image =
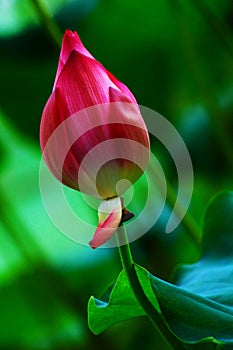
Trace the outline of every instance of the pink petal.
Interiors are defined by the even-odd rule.
[[[94,249],[102,245],[108,241],[114,234],[119,226],[122,216],[122,206],[121,199],[118,197],[115,198],[107,201],[102,202],[100,206],[98,211],[99,217],[99,223],[94,235],[93,239],[89,242],[90,246]]]
[[[47,148],[43,155],[50,170],[59,181],[72,188],[79,190],[78,180],[79,167],[84,157],[91,149],[107,140],[111,140],[123,139],[117,147],[114,142],[109,143],[108,147],[102,148],[102,153],[97,155],[96,152],[92,152],[93,160],[88,168],[81,168],[86,171],[82,175],[84,185],[82,191],[93,196],[97,187],[99,195],[104,199],[119,195],[116,191],[116,184],[122,179],[128,179],[132,184],[140,176],[148,160],[149,154],[149,141],[145,126],[140,114],[137,106],[131,103],[113,103],[109,109],[101,109],[99,114],[95,108],[93,113],[82,113],[82,119],[77,117],[77,123],[73,122],[68,124],[60,130],[62,133],[57,134],[57,140],[53,147]],[[68,106],[64,100],[60,88],[56,88],[46,105],[43,114],[40,133],[42,150],[43,150],[51,134],[56,128],[60,121],[64,120],[71,113]],[[110,94],[114,100],[127,98],[123,93],[110,87]],[[135,140],[147,148],[140,148],[137,152],[126,140]],[[100,118],[107,122],[97,127],[93,127],[93,119]],[[96,178],[95,171],[96,167],[99,163],[103,164]],[[109,123],[110,118],[117,115],[118,123]],[[122,145],[124,151],[121,156],[117,156],[118,152]],[[63,149],[69,150],[64,161],[63,153]],[[137,165],[137,159],[142,167],[141,170]],[[89,126],[89,131],[85,132],[85,126]],[[111,160],[107,161],[109,154],[111,154]],[[132,125],[127,125],[128,121]]]
[[[126,95],[127,95],[130,101],[131,102],[137,104],[137,102],[134,96],[130,90],[129,91],[128,87],[121,82],[110,72],[105,69],[105,70],[108,75],[108,76],[114,84],[115,85]]]
[[[121,102],[132,103],[132,102],[129,96],[121,91],[116,89],[112,87],[110,87],[109,90],[109,101],[112,102]]]
[[[88,57],[93,58],[94,58],[84,46],[81,41],[79,36],[77,32],[73,32],[70,30],[66,30],[63,38],[61,51],[60,54],[59,60],[58,67],[54,84],[54,88],[55,88],[57,80],[72,51],[76,51]]]
[[[111,81],[107,75],[101,64],[100,64],[95,60],[73,50],[57,81],[56,87],[60,88],[63,95],[64,104],[66,104],[69,108],[69,115],[77,112],[82,109],[92,106],[109,102],[109,94],[108,96],[109,87],[117,88]]]
[[[55,87],[58,79],[66,63],[67,62],[72,51],[75,51],[87,57],[94,59],[94,58],[91,54],[85,47],[82,42],[77,32],[73,32],[70,30],[66,30],[63,38],[61,51],[59,59],[58,67],[54,84],[54,89]],[[137,102],[134,96],[128,88],[128,87],[121,82],[110,72],[98,62],[98,63],[102,68],[105,72],[112,83],[117,87],[124,93],[127,95],[132,103],[137,103]]]

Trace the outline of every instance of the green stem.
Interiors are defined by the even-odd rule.
[[[30,0],[32,5],[34,8],[37,14],[40,21],[44,26],[47,30],[56,45],[60,48],[61,46],[62,37],[62,33],[59,27],[55,21],[54,20],[48,9],[45,5],[41,0]]]
[[[130,246],[128,242],[127,233],[124,224],[118,228],[117,235],[119,252],[121,260],[122,265],[134,294],[138,302],[143,309],[153,325],[158,331],[165,341],[172,349],[179,350],[186,349],[183,345],[169,330],[164,320],[162,315],[157,312],[153,305],[150,301],[145,294],[143,289],[141,285],[136,272],[134,263],[131,252]]]

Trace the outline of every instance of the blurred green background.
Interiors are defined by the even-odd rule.
[[[164,229],[172,204],[168,202],[158,222],[148,233],[132,245],[135,260],[157,276],[168,280],[173,268],[179,263],[197,261],[201,251],[189,235],[190,227],[200,234],[204,210],[211,197],[219,191],[232,188],[233,158],[232,154],[233,138],[233,3],[229,0],[149,0],[142,1],[134,0],[10,0],[0,0],[0,212],[0,349],[32,350],[37,349],[106,349],[121,350],[142,348],[146,350],[155,349],[169,350],[146,319],[136,319],[118,325],[96,337],[88,329],[86,308],[88,299],[92,294],[99,298],[117,276],[121,268],[116,249],[101,249],[94,251],[71,241],[60,233],[49,220],[41,201],[38,180],[38,172],[41,156],[38,139],[41,114],[45,103],[51,92],[58,62],[59,50],[41,16],[41,9],[52,16],[63,32],[66,28],[77,30],[84,44],[103,65],[130,88],[140,104],[151,108],[162,114],[176,126],[188,146],[194,167],[195,183],[192,202],[186,220],[170,235],[164,235]],[[152,149],[162,166],[171,187],[176,188],[177,180],[173,163],[163,146],[156,140],[152,139]],[[82,200],[77,192],[77,203]],[[84,205],[81,211],[87,210]],[[140,203],[140,195],[136,200]]]

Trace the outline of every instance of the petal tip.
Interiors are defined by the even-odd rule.
[[[94,250],[98,247],[97,246],[96,247],[93,241],[93,239],[89,242],[89,246]]]

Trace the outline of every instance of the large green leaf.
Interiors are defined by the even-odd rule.
[[[138,303],[129,285],[126,275],[123,270],[118,277],[115,285],[112,289],[109,298],[106,302],[98,300],[93,297],[90,298],[88,306],[89,326],[93,333],[98,334],[118,322],[126,320],[134,317],[146,315],[141,306]],[[143,285],[144,291],[147,296],[151,301],[156,309],[160,312],[159,306],[151,285],[149,276],[147,271],[140,267],[138,270],[138,276],[141,284]],[[108,293],[106,293],[107,298]]]
[[[157,311],[161,310],[169,328],[173,333],[185,342],[194,344],[203,341],[208,341],[219,344],[225,344],[230,349],[233,344],[233,244],[232,236],[233,232],[233,193],[221,193],[211,203],[205,215],[204,232],[204,250],[202,259],[195,264],[182,266],[176,270],[175,284],[168,283],[152,275],[139,266],[135,266],[137,274],[146,295],[152,301],[156,296],[159,306],[154,304]],[[145,314],[133,296],[123,271],[110,294],[108,301],[104,303],[93,298],[89,302],[89,324],[92,331],[98,333],[117,322]],[[150,279],[150,285],[145,277],[146,272]],[[152,287],[154,294],[150,293]]]

